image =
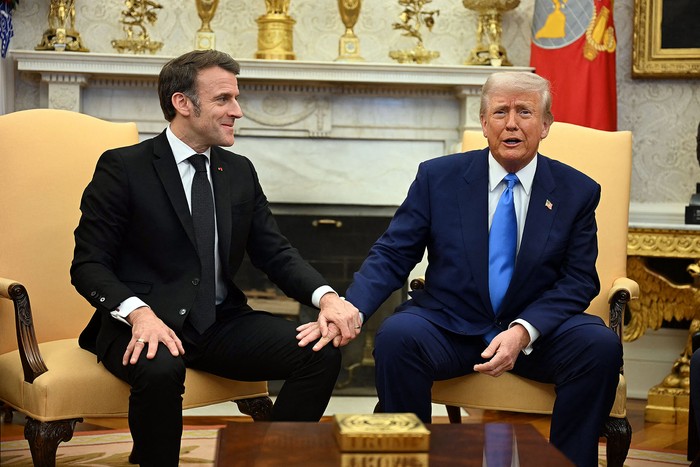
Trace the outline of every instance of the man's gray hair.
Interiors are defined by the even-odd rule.
[[[480,116],[483,117],[488,109],[489,102],[494,93],[505,91],[530,92],[539,94],[545,122],[550,124],[555,120],[551,111],[552,98],[550,82],[546,79],[539,76],[533,73],[525,72],[498,72],[490,75],[482,88],[481,99]]]

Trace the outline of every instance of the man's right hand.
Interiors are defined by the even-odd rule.
[[[132,326],[132,337],[126,349],[122,362],[123,365],[134,364],[138,361],[140,355],[146,346],[148,347],[146,357],[151,360],[155,357],[158,346],[161,342],[167,347],[172,355],[176,357],[185,353],[182,343],[173,330],[168,327],[149,307],[139,307],[131,312],[126,319]]]

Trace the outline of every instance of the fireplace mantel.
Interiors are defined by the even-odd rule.
[[[324,90],[333,85],[361,89],[365,92],[383,92],[390,88],[417,91],[424,90],[440,90],[451,93],[461,101],[460,123],[461,129],[478,127],[478,122],[469,112],[470,97],[477,98],[481,87],[490,74],[498,70],[533,71],[528,67],[497,68],[485,66],[418,65],[385,63],[292,61],[247,59],[238,59],[242,69],[239,79],[242,85],[249,83],[268,83],[293,85],[301,85],[311,90]],[[43,107],[83,111],[83,88],[95,85],[131,85],[154,83],[162,67],[171,57],[161,56],[15,50],[10,52],[19,72],[40,75],[43,85],[41,101]]]
[[[500,70],[533,71],[527,67],[493,67],[290,61],[240,59],[240,100],[244,117],[236,122],[235,151],[253,159],[270,202],[372,206],[397,206],[401,201],[421,161],[459,150],[462,130],[479,128],[480,89],[489,75]],[[137,123],[141,138],[147,138],[161,132],[167,124],[162,115],[156,91],[157,77],[162,67],[171,57],[139,55],[13,50],[11,56],[15,66],[13,90],[15,109],[42,107],[76,111],[113,121],[132,121]]]

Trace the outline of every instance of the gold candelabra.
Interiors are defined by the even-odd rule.
[[[75,4],[75,0],[50,0],[48,19],[48,28],[44,33],[41,41],[35,48],[35,50],[45,50],[86,52],[90,51],[83,44],[80,34],[75,28],[75,21],[76,15]]]
[[[162,5],[152,0],[125,0],[125,5],[126,9],[122,11],[122,18],[120,21],[127,36],[126,39],[116,39],[111,41],[111,45],[120,53],[130,52],[136,54],[148,51],[153,54],[163,46],[163,42],[152,41],[144,24],[147,22],[152,25],[156,23],[157,19],[157,10],[162,8]]]
[[[198,14],[201,20],[201,28],[197,31],[195,39],[195,49],[200,50],[204,50],[215,49],[215,34],[211,28],[210,24],[218,6],[219,0],[195,0]]]
[[[519,4],[521,0],[463,0],[464,7],[478,12],[477,33],[477,45],[472,49],[468,58],[464,63],[466,65],[473,65],[508,66],[513,65],[508,61],[506,50],[501,44],[502,26],[501,13],[516,8]]]
[[[339,43],[339,55],[335,61],[361,61],[365,60],[360,55],[359,39],[355,34],[353,29],[359,17],[361,6],[361,0],[338,0],[338,6],[342,22],[345,26],[345,32],[341,37]]]
[[[400,17],[401,22],[392,24],[394,29],[403,30],[402,35],[415,38],[418,43],[413,49],[392,51],[388,55],[400,63],[412,63],[425,64],[440,56],[439,52],[426,50],[423,44],[422,34],[420,30],[424,25],[430,32],[435,24],[434,17],[439,15],[439,10],[423,10],[425,5],[432,2],[432,0],[399,0],[399,4],[404,7]]]
[[[266,13],[257,19],[258,27],[258,49],[255,54],[255,58],[268,59],[294,60],[296,58],[293,49],[293,26],[296,22],[288,15],[290,0],[265,0],[266,9]]]

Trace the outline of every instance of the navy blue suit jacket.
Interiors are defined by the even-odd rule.
[[[488,290],[488,149],[439,157],[421,164],[405,200],[397,211],[387,231],[377,240],[347,291],[346,297],[369,318],[391,292],[401,287],[427,248],[428,258],[425,289],[412,292],[411,312],[420,314],[440,327],[466,335],[482,335],[494,325],[503,330],[516,318],[522,318],[538,329],[543,337],[581,322],[597,318],[583,313],[600,288],[595,265],[597,250],[595,211],[600,198],[600,186],[584,174],[566,165],[539,154],[527,217],[512,280],[498,315],[494,316]]]

